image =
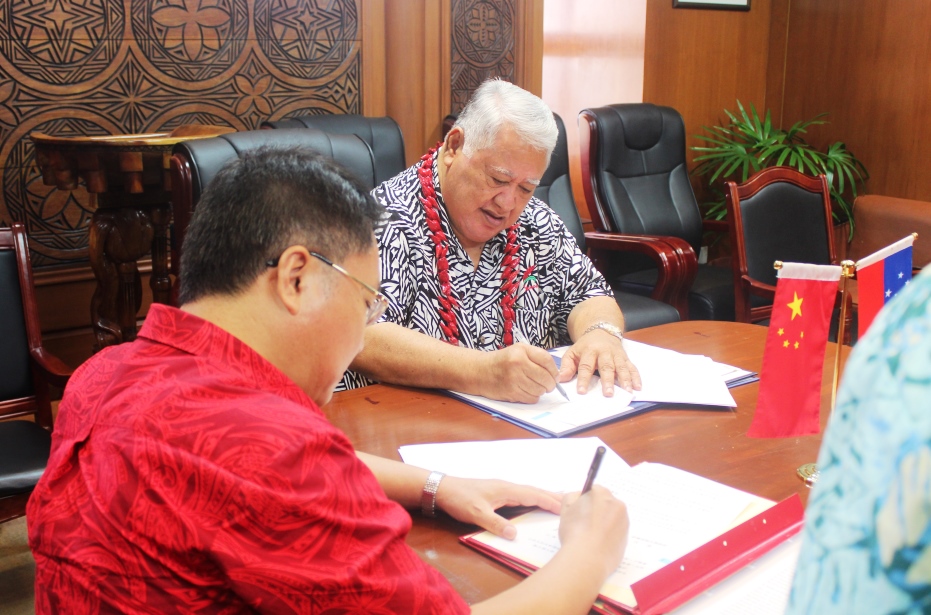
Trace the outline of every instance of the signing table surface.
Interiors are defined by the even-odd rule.
[[[780,500],[797,493],[807,502],[807,489],[795,473],[800,465],[816,461],[821,435],[778,439],[753,439],[746,436],[755,408],[759,385],[755,383],[732,389],[737,409],[714,409],[661,407],[586,431],[579,437],[598,436],[631,465],[647,460],[675,466],[766,498]],[[462,441],[537,438],[534,434],[449,397],[431,391],[379,385],[338,393],[323,410],[330,420],[347,434],[358,450],[400,460],[397,447],[408,444]],[[513,586],[522,577],[459,543],[457,538],[475,528],[445,518],[425,519],[414,513],[414,526],[407,542],[429,563],[440,570],[471,604]],[[686,321],[628,333],[630,339],[682,352],[709,356],[714,360],[753,371],[760,371],[766,327],[730,322]],[[822,387],[822,428],[828,419],[836,344],[828,344]],[[843,346],[844,359],[849,348]]]

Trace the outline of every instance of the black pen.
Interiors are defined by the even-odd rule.
[[[587,493],[591,489],[597,474],[606,449],[602,446],[599,446],[596,450],[594,457],[588,472],[586,480],[581,492],[583,494]]]

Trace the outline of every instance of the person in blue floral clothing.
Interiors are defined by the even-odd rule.
[[[927,270],[913,280],[878,316],[849,359],[836,405],[817,461],[821,474],[807,508],[802,548],[787,612],[792,614],[931,613],[931,270]]]

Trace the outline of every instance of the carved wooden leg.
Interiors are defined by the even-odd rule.
[[[167,205],[158,205],[151,208],[151,218],[154,229],[154,237],[152,245],[152,269],[150,284],[153,294],[153,301],[170,305],[172,285],[170,276],[168,259],[170,247],[169,225],[171,218],[171,208]]]
[[[91,264],[98,282],[92,303],[92,319],[98,350],[112,344],[135,339],[136,329],[135,324],[136,314],[141,304],[141,286],[136,261],[148,252],[151,247],[154,234],[153,224],[147,212],[141,209],[122,208],[118,209],[99,209],[93,215],[91,227],[90,248]]]
[[[98,210],[93,213],[89,231],[89,260],[97,282],[91,304],[91,320],[95,339],[94,352],[98,351],[107,346],[123,342],[122,332],[117,322],[117,306],[118,276],[115,264],[105,255],[104,248],[107,238],[114,227],[113,211]]]

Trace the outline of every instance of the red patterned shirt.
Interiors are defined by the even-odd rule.
[[[241,341],[202,319],[167,306],[153,305],[136,342],[106,349],[84,364],[73,376],[60,407],[49,465],[28,505],[29,542],[36,559],[36,612],[227,613],[253,612],[288,613],[467,613],[470,609],[439,573],[422,562],[404,541],[412,523],[406,510],[388,500],[368,468],[358,460],[350,443],[292,381]]]

